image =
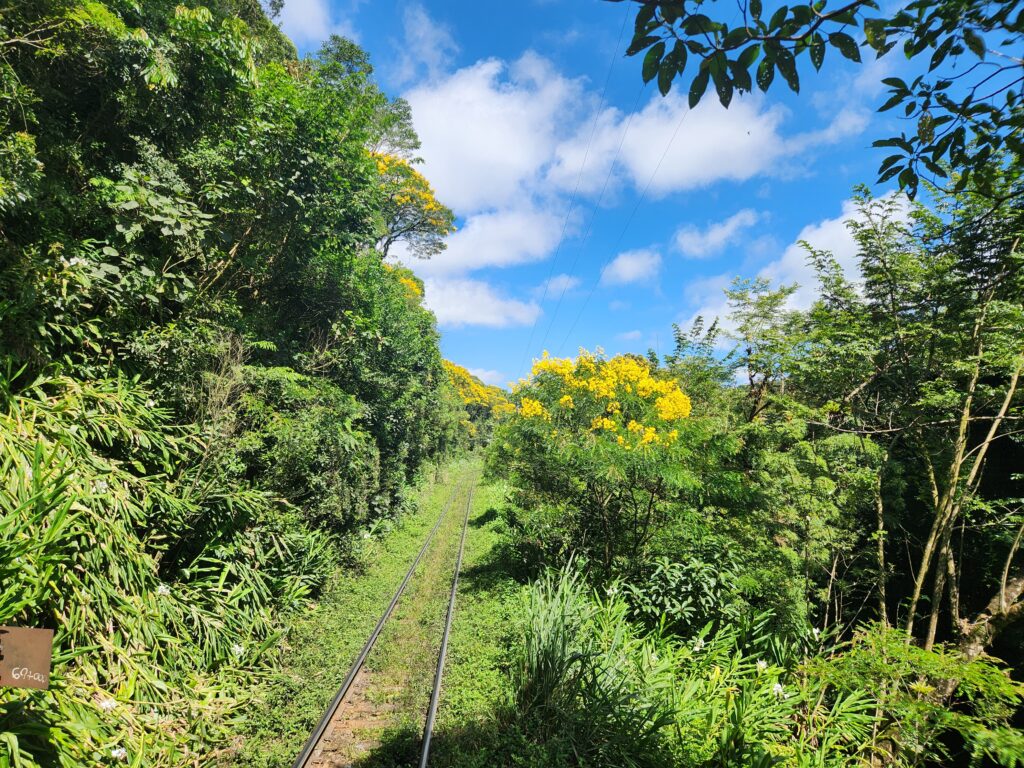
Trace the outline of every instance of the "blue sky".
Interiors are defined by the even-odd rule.
[[[830,49],[821,74],[807,74],[799,97],[777,84],[769,93],[737,97],[726,111],[709,94],[692,113],[685,106],[685,85],[667,98],[641,83],[639,58],[624,58],[636,5],[589,0],[461,0],[397,2],[383,0],[286,0],[280,23],[302,51],[313,50],[331,32],[352,37],[370,53],[379,83],[390,95],[408,98],[422,143],[423,171],[458,218],[459,231],[450,237],[447,252],[430,261],[406,260],[425,282],[427,304],[437,313],[445,356],[498,385],[520,377],[543,349],[562,356],[601,346],[609,353],[671,351],[672,323],[688,324],[698,313],[710,318],[727,313],[722,290],[737,275],[801,283],[793,304],[806,307],[814,297],[814,285],[799,240],[832,250],[848,268],[855,262],[855,249],[842,221],[854,213],[849,200],[855,184],[873,181],[882,150],[870,149],[871,141],[896,127],[894,118],[874,113],[896,57],[856,67]]]

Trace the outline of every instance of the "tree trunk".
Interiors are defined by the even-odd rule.
[[[984,610],[971,621],[964,620],[960,622],[962,637],[960,644],[961,651],[968,660],[973,659],[983,654],[1002,630],[1024,615],[1024,601],[1019,600],[1024,594],[1024,574],[1018,574],[1003,583]]]
[[[887,580],[885,546],[885,539],[884,504],[882,493],[882,480],[881,471],[879,471],[875,492],[876,532],[878,579],[879,620],[886,627],[890,626],[887,611],[887,593],[886,586]]]

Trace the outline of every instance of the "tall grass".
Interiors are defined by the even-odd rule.
[[[1009,722],[1024,696],[1024,689],[988,658],[965,662],[955,649],[914,647],[898,630],[868,626],[840,644],[814,634],[780,635],[770,615],[743,615],[712,634],[710,622],[694,639],[681,639],[660,627],[650,630],[630,621],[629,608],[614,586],[602,595],[591,591],[572,567],[544,576],[529,589],[525,600],[522,648],[513,670],[508,721],[522,723],[526,738],[549,746],[548,752],[563,763],[598,766],[665,766],[839,768],[868,765],[916,766],[949,764],[958,753],[978,765],[985,759],[1009,768],[1024,766],[1024,740]]]
[[[870,702],[860,695],[830,695],[798,669],[785,667],[803,654],[766,633],[767,618],[738,623],[712,637],[706,628],[693,642],[684,642],[661,631],[649,632],[630,622],[628,604],[615,593],[600,596],[590,591],[572,569],[544,576],[531,588],[526,599],[523,646],[512,676],[512,715],[541,740],[555,743],[582,766],[763,766],[781,764],[797,766],[845,766],[859,764],[858,753],[871,732]]]
[[[592,600],[582,579],[570,569],[542,577],[527,594],[521,653],[513,670],[512,707],[517,719],[539,737],[573,753],[585,765],[643,766],[664,764],[666,742],[662,733],[671,721],[671,670],[647,642],[629,631],[622,602],[604,606]]]
[[[253,489],[229,487],[199,461],[205,448],[197,436],[166,425],[166,416],[137,382],[121,377],[83,381],[61,376],[41,378],[19,388],[9,374],[0,389],[0,623],[54,628],[55,662],[49,691],[0,690],[0,767],[131,765],[180,766],[201,763],[228,734],[231,719],[280,632],[279,610],[304,600],[329,570],[331,549],[326,538],[303,527],[298,516]],[[198,526],[205,531],[201,542],[191,541]]]

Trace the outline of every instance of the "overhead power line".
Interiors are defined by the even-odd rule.
[[[691,113],[688,108],[680,118],[656,166],[650,176],[641,194],[631,212],[611,251],[612,256],[605,260],[600,269],[599,273],[564,338],[557,350],[560,353],[567,343],[572,333],[582,316],[600,281],[600,275],[613,259],[635,215],[644,201],[654,179],[668,154],[673,143],[686,118]]]
[[[621,44],[625,29],[630,16],[631,5],[626,3],[621,27],[614,47],[612,51],[606,76],[600,99],[599,107],[595,113],[590,134],[564,221],[561,232],[551,263],[548,275],[544,282],[540,300],[541,306],[546,299],[548,288],[552,280],[559,253],[564,242],[567,229],[575,204],[586,163],[588,159],[600,116],[603,110],[607,92],[616,59],[616,54],[621,48]],[[522,370],[529,356],[540,313],[534,318],[526,345],[517,370]]]
[[[646,84],[642,84],[632,109],[629,114],[622,134],[614,155],[610,163],[605,179],[586,232],[578,248],[574,259],[568,271],[570,275],[575,269],[593,229],[597,214],[614,171],[631,124],[646,89]],[[542,350],[554,325],[561,305],[568,287],[564,284],[540,345]]]

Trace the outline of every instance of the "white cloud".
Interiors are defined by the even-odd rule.
[[[283,31],[299,46],[312,46],[325,40],[332,34],[336,34],[355,39],[356,35],[348,20],[337,18],[332,7],[330,0],[286,0],[278,20]]]
[[[767,278],[777,285],[799,284],[797,291],[791,298],[790,303],[793,308],[804,309],[810,307],[819,293],[814,269],[808,262],[808,254],[800,241],[805,241],[817,249],[830,251],[840,264],[847,275],[855,275],[858,245],[846,225],[846,221],[856,216],[855,204],[851,199],[843,202],[840,216],[805,226],[798,235],[795,242],[787,247],[781,257],[768,264],[758,274]]]
[[[718,317],[720,328],[729,323],[728,318],[730,311],[724,291],[728,288],[734,276],[726,274],[722,274],[690,282],[684,289],[684,296],[689,305],[698,307],[682,325],[685,331],[689,328],[698,316],[702,317],[707,327]]]
[[[652,278],[658,273],[661,262],[661,255],[650,249],[639,249],[621,253],[602,270],[601,283],[605,285],[625,284],[643,281]]]
[[[833,255],[849,279],[856,281],[858,274],[858,245],[846,222],[863,220],[853,200],[847,200],[842,203],[840,215],[803,227],[793,242],[783,252],[781,256],[765,265],[757,274],[771,281],[774,286],[798,284],[798,288],[789,300],[788,308],[804,310],[810,307],[819,296],[819,288],[814,267],[809,263],[807,250],[800,243],[806,242],[815,249],[827,251]],[[717,317],[722,328],[731,329],[732,325],[729,319],[730,310],[723,291],[731,284],[732,275],[723,274],[692,283],[684,290],[688,303],[699,307],[690,317],[687,324],[700,314],[708,324]],[[903,205],[901,216],[906,216],[908,208]]]
[[[452,328],[471,326],[481,326],[499,328],[531,324],[540,316],[541,308],[534,302],[526,302],[504,297],[486,282],[477,280],[428,278],[425,282],[425,305],[434,312],[440,326]]]
[[[468,277],[477,270],[520,266],[549,259],[565,235],[575,235],[583,213],[566,219],[569,193],[579,176],[581,195],[595,195],[609,177],[613,196],[627,184],[643,190],[657,167],[649,196],[704,187],[719,181],[771,177],[805,171],[814,148],[841,141],[863,129],[864,116],[852,107],[838,110],[826,126],[793,135],[782,132],[790,112],[757,96],[737,98],[728,111],[709,98],[690,113],[682,96],[654,97],[633,116],[611,107],[596,114],[596,96],[581,79],[566,77],[550,62],[532,51],[511,62],[493,58],[447,72],[456,45],[449,30],[435,23],[418,3],[407,8],[402,18],[406,47],[395,65],[401,78],[419,78],[404,95],[411,104],[414,124],[422,142],[423,170],[442,200],[460,217],[460,230],[448,238],[448,250],[427,261],[405,260],[426,282],[427,302],[444,326],[480,325],[497,328],[528,324],[540,316],[542,296],[557,296],[578,286],[577,278],[558,274],[548,285],[517,299],[503,294],[487,281]],[[708,255],[729,245],[758,220],[756,211],[745,210],[704,230],[682,230],[677,245],[688,256]],[[602,285],[635,283],[657,276],[662,256],[652,248],[622,253],[601,272]],[[660,166],[661,152],[674,139]]]
[[[483,60],[439,80],[418,86],[405,95],[411,105],[415,127],[421,139],[425,173],[435,186],[439,199],[463,216],[499,206],[520,205],[532,195],[542,169],[550,159],[565,125],[572,123],[573,106],[582,91],[580,83],[560,76],[552,63],[529,51],[510,65],[496,59]]]
[[[760,214],[752,209],[744,209],[724,220],[711,224],[703,231],[691,225],[680,228],[675,235],[675,245],[686,257],[701,258],[719,253],[727,246],[737,241],[744,230],[750,228],[760,220]]]
[[[632,331],[623,332],[616,335],[616,339],[624,341],[634,341],[639,340],[642,336],[642,332],[639,330],[630,330]]]
[[[573,290],[579,286],[581,282],[579,278],[566,274],[559,274],[553,276],[536,287],[532,291],[533,295],[540,299],[555,299]]]
[[[620,166],[610,167],[625,136],[629,135],[625,122],[627,118],[618,109],[610,108],[579,123],[574,134],[558,144],[553,150],[552,163],[546,171],[547,181],[566,192],[577,190],[584,194],[595,194],[604,189],[606,179],[614,190],[613,181],[618,181],[622,175]]]
[[[743,98],[736,100],[727,111],[712,99],[705,99],[691,112],[680,96],[651,101],[635,119],[623,148],[623,159],[635,185],[642,189],[652,177],[651,192],[656,195],[678,190],[702,187],[721,179],[744,180],[768,170],[781,152],[780,128],[785,114],[781,107],[762,108],[763,102],[757,99]],[[667,153],[657,148],[669,147]]]
[[[786,137],[781,130],[789,112],[781,105],[770,106],[758,95],[737,97],[727,110],[712,98],[705,98],[693,111],[689,110],[684,97],[674,92],[667,97],[654,96],[632,119],[615,108],[606,109],[599,117],[591,142],[592,124],[589,120],[579,125],[576,134],[558,146],[547,178],[564,189],[573,189],[579,175],[581,191],[590,194],[599,191],[618,152],[616,167],[611,169],[613,179],[625,178],[641,191],[650,183],[650,194],[655,197],[677,191],[700,188],[722,180],[742,181],[758,176],[775,176],[791,173],[790,160],[800,159],[809,148],[839,142],[864,130],[868,113],[851,107],[841,110],[826,127]],[[585,156],[588,164],[581,177],[578,172]]]
[[[798,155],[814,147],[840,143],[846,139],[861,134],[870,121],[870,114],[864,109],[847,107],[840,110],[828,125],[818,130],[810,131],[797,135],[786,141],[786,153],[790,155]]]
[[[488,267],[507,267],[544,260],[558,243],[564,222],[563,217],[551,211],[534,208],[507,208],[475,214],[467,219],[460,229],[448,238],[446,250],[428,260],[407,259],[407,264],[421,276],[461,274]]]
[[[831,252],[849,279],[856,280],[858,273],[858,245],[846,222],[851,220],[864,221],[853,200],[845,200],[839,217],[824,220],[804,227],[797,236],[795,242],[788,246],[780,258],[770,263],[760,270],[759,275],[769,279],[776,284],[790,284],[797,283],[799,287],[790,300],[790,307],[798,309],[808,309],[819,296],[815,271],[808,261],[808,253],[800,243],[805,241],[815,249]],[[910,212],[904,204],[898,214],[902,219]]]
[[[870,58],[858,68],[858,73],[854,79],[853,84],[854,90],[869,97],[874,98],[880,95],[888,87],[881,82],[884,78],[891,76],[899,66],[897,57],[886,57],[882,58]]]
[[[507,380],[505,375],[498,371],[489,369],[473,368],[467,368],[469,372],[486,384],[502,387]]]
[[[459,49],[449,28],[433,20],[420,3],[413,3],[405,7],[402,18],[403,40],[398,46],[398,60],[393,78],[397,84],[407,84],[421,75],[433,81],[442,75]]]

